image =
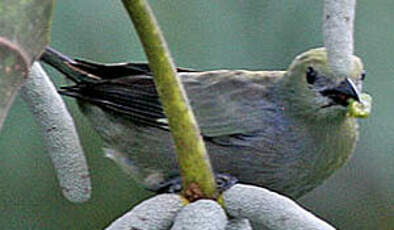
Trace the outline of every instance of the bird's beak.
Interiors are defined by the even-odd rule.
[[[355,85],[351,79],[347,78],[346,79],[342,81],[339,85],[333,88],[326,89],[322,91],[321,90],[321,95],[330,97],[333,101],[334,103],[346,106],[349,104],[348,99],[353,99],[359,102],[360,102],[360,93]]]
[[[359,102],[360,102],[360,93],[355,85],[351,79],[347,78],[343,81],[342,81],[336,89],[337,91],[337,93],[342,94]]]

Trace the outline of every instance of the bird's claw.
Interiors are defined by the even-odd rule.
[[[158,193],[178,193],[182,192],[183,187],[182,185],[182,181],[181,177],[176,177],[160,184],[157,188],[153,189],[149,189],[152,191]],[[221,193],[228,189],[234,185],[238,182],[237,178],[228,174],[215,174],[215,178],[217,186],[218,192]]]

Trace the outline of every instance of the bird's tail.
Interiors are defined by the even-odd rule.
[[[67,78],[77,83],[85,81],[89,78],[86,73],[80,71],[78,67],[78,62],[75,60],[69,57],[50,47],[46,47],[46,48],[43,54],[41,55],[40,60],[41,61],[49,65],[65,75]]]

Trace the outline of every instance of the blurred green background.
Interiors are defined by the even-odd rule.
[[[300,0],[296,1],[286,0],[173,0],[169,1],[151,0],[151,4],[161,26],[177,65],[197,69],[236,68],[253,69],[285,69],[296,54],[312,47],[322,46],[321,19],[323,1]],[[101,229],[138,202],[151,195],[139,187],[112,162],[103,157],[100,140],[80,113],[72,100],[67,100],[75,119],[88,160],[93,180],[93,196],[89,202],[82,204],[72,204],[62,196],[40,132],[24,102],[18,97],[9,114],[0,136],[0,229]],[[377,1],[358,0],[355,30],[355,53],[363,58],[368,72],[363,89],[374,97],[372,117],[361,121],[361,135],[357,150],[350,162],[322,185],[298,201],[304,206],[340,229],[394,229],[394,123],[393,119],[394,81],[394,46],[393,41],[394,1],[375,0]],[[52,45],[66,54],[104,62],[141,61],[146,60],[139,42],[120,1],[94,0],[57,0],[52,29]],[[49,71],[57,85],[65,85],[64,79],[53,71]]]

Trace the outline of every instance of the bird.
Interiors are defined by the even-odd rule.
[[[355,149],[359,134],[359,126],[356,118],[348,113],[351,101],[359,102],[365,73],[362,61],[359,57],[352,55],[352,65],[348,74],[338,74],[330,68],[326,48],[313,48],[296,56],[287,69],[282,71],[218,70],[202,71],[184,68],[177,68],[178,76],[181,80],[204,139],[214,172],[220,174],[228,174],[236,178],[242,183],[265,187],[289,197],[297,199],[322,183],[348,160]],[[39,59],[59,71],[74,83],[59,89],[60,94],[75,98],[80,109],[103,140],[105,154],[116,162],[140,184],[149,189],[155,190],[172,179],[181,176],[167,119],[154,84],[153,75],[147,63],[102,63],[69,57],[48,46]]]

